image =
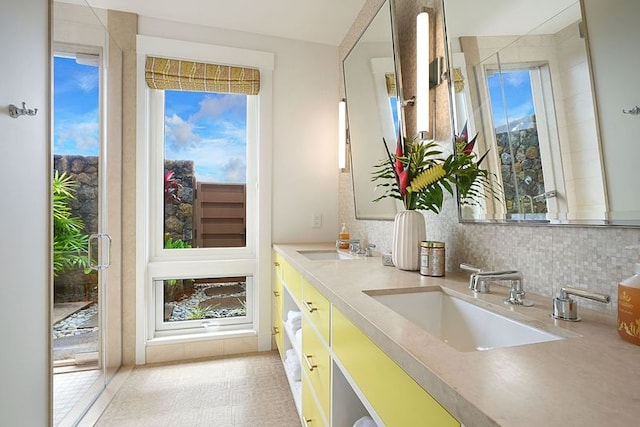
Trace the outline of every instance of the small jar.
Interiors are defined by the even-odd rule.
[[[430,241],[422,241],[420,244],[420,275],[433,276],[437,277],[444,276],[445,272],[445,246],[444,242]]]

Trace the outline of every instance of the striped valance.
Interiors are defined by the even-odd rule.
[[[395,74],[393,73],[388,73],[386,74],[385,75],[385,80],[387,92],[389,97],[392,97],[397,95]]]
[[[154,57],[147,57],[145,64],[145,79],[149,88],[155,89],[228,93],[237,93],[249,95],[258,95],[260,87],[260,74],[258,69],[180,60]]]

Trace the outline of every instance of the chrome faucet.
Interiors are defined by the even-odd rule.
[[[469,288],[476,293],[491,293],[490,284],[491,281],[498,281],[509,280],[511,287],[509,297],[503,301],[509,304],[527,306],[533,306],[533,302],[526,300],[524,291],[522,274],[516,270],[484,271],[476,267],[461,263],[460,268],[473,272],[470,277],[469,284]]]
[[[376,248],[376,245],[370,243],[366,245],[365,254],[364,252],[365,257],[372,257],[373,255],[373,249]]]
[[[561,292],[559,297],[554,298],[553,303],[553,308],[552,317],[556,319],[571,321],[580,321],[581,319],[577,314],[578,305],[577,301],[571,298],[570,295],[574,295],[604,303],[610,303],[610,295],[594,293],[586,290],[567,287],[562,287]]]
[[[340,247],[341,245],[348,244],[350,253],[356,255],[362,255],[366,252],[361,248],[362,243],[362,239],[337,239],[336,242],[336,247]]]

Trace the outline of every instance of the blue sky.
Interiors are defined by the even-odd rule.
[[[246,182],[246,110],[246,95],[191,92],[165,91],[165,158],[173,160],[195,160],[197,180],[206,182],[227,182],[242,183]]]
[[[98,111],[99,97],[99,67],[77,64],[73,58],[64,58],[56,56],[54,60],[54,154],[98,155],[99,141],[99,115]]]
[[[494,125],[496,128],[506,123],[505,111],[505,107],[501,90],[501,80],[504,85],[505,95],[509,116],[509,120],[512,121],[534,114],[534,108],[532,100],[532,93],[530,77],[528,70],[504,70],[500,73],[496,72],[487,78],[492,106]]]
[[[192,92],[165,91],[165,158],[172,160],[195,160],[197,180],[205,182],[223,182],[246,183],[246,137],[247,111],[245,95]],[[77,64],[73,58],[56,57],[54,59],[54,154],[98,155],[99,149],[99,67]]]

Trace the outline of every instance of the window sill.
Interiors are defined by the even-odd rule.
[[[205,328],[200,329],[195,329],[191,331],[183,331],[185,330],[169,332],[165,331],[161,332],[156,332],[156,337],[147,340],[146,345],[151,346],[171,344],[216,340],[251,337],[257,336],[256,330],[252,329],[240,329],[224,331],[225,330],[220,330],[209,332]]]

